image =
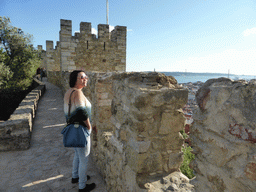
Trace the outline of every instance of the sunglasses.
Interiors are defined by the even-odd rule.
[[[88,79],[88,76],[84,75],[83,75],[79,78],[84,79]]]

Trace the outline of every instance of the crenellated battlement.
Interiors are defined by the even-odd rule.
[[[65,20],[61,19],[60,22],[60,28],[61,28],[60,32],[67,34],[72,35],[72,21],[70,20]]]
[[[53,49],[53,41],[46,41],[46,51],[54,50]]]
[[[81,22],[80,25],[80,33],[91,34],[91,30],[92,32],[91,27],[91,23],[87,22]]]
[[[105,39],[109,39],[109,34],[110,36],[109,29],[109,25],[103,24],[99,24],[98,27],[98,37],[99,39],[104,38]]]
[[[96,39],[96,35],[94,34],[92,34],[92,30],[91,23],[89,22],[81,22],[80,25],[80,32],[76,32],[74,36],[72,36],[72,22],[71,20],[67,20],[61,19],[60,22],[60,34],[75,38],[76,39],[81,38],[85,38],[91,37],[92,39]],[[127,28],[124,26],[115,26],[115,29],[110,32],[109,29],[109,25],[105,24],[99,24],[97,30],[98,30],[97,37],[98,40],[107,40],[109,39],[114,42],[117,42],[118,39],[122,40],[120,39],[126,40],[126,34]],[[68,39],[63,39],[66,40]]]
[[[48,75],[52,72],[54,73],[62,71],[71,71],[77,69],[82,69],[86,71],[110,72],[115,71],[126,71],[126,38],[127,28],[124,26],[116,26],[110,33],[109,29],[109,25],[103,24],[98,24],[98,35],[92,34],[92,28],[90,22],[80,22],[80,32],[75,32],[74,36],[72,36],[72,20],[67,20],[61,19],[60,21],[59,42],[58,40],[54,49],[53,46],[53,41],[46,40],[46,56],[44,59],[44,67],[48,70]],[[51,74],[48,78],[51,79]],[[54,76],[53,76],[53,78],[59,78]]]

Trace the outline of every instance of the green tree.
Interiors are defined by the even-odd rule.
[[[31,84],[33,80],[33,76],[35,75],[37,69],[40,64],[40,53],[33,47],[32,43],[32,36],[23,32],[20,28],[13,27],[9,18],[5,17],[0,17],[0,86],[1,92],[6,91],[18,91],[27,89]]]

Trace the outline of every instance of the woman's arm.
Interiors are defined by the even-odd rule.
[[[75,96],[75,101],[76,107],[80,108],[78,107],[80,107],[84,108],[85,106],[85,98],[81,90],[77,91],[77,92]],[[81,119],[85,124],[87,126],[88,130],[91,130],[92,128],[90,121],[90,120],[87,113],[85,109],[81,110],[83,111],[81,114]],[[85,119],[87,120],[84,120]]]
[[[83,121],[87,127],[89,131],[90,130],[92,129],[91,124],[89,118],[86,119],[88,120]]]

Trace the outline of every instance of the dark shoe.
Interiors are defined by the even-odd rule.
[[[80,178],[72,178],[72,181],[70,182],[74,183],[78,183],[79,179]]]
[[[79,192],[89,192],[93,190],[96,186],[96,184],[94,183],[90,184],[86,184],[86,187],[83,189],[79,189]]]
[[[72,178],[72,181],[70,182],[74,183],[78,183],[79,179],[80,178]],[[90,176],[88,174],[87,176],[87,180],[90,180]]]

